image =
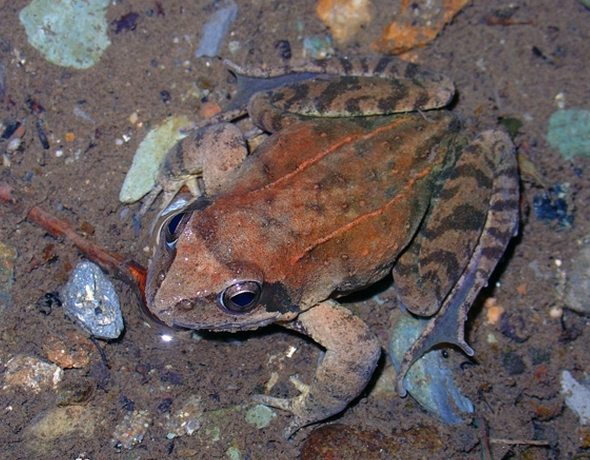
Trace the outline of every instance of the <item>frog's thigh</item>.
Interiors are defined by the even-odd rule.
[[[419,80],[404,78],[383,78],[372,76],[331,75],[288,83],[271,90],[258,92],[251,97],[248,104],[248,113],[255,124],[262,129],[272,133],[276,132],[299,120],[311,117],[315,118],[338,117],[358,117],[388,115],[440,108],[446,106],[453,97],[454,88],[450,80],[443,78],[435,82],[426,78]]]
[[[381,351],[379,343],[376,337],[362,320],[334,301],[328,300],[299,315],[295,321],[283,325],[308,336],[324,347],[326,351],[310,385],[303,384],[297,380],[293,381],[301,392],[299,396],[289,399],[276,398],[258,395],[256,399],[266,404],[292,412],[295,416],[285,431],[287,437],[302,427],[329,417],[340,412],[363,390],[370,379],[377,364]]]
[[[429,212],[411,244],[395,265],[393,272],[396,289],[404,306],[413,313],[424,316],[429,316],[435,313],[466,267],[474,251],[487,218],[495,175],[500,160],[493,144],[479,137],[464,149],[454,166],[450,165],[451,169],[442,186],[433,198]]]

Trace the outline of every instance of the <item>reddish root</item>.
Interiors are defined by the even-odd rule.
[[[147,273],[145,269],[136,262],[122,254],[113,252],[99,245],[89,238],[79,235],[73,227],[65,221],[57,218],[44,211],[35,205],[28,213],[27,218],[32,222],[47,231],[54,236],[63,236],[75,245],[79,251],[83,253],[87,258],[97,264],[108,273],[115,274],[124,279],[128,283],[133,284],[137,283],[142,293],[144,292]]]

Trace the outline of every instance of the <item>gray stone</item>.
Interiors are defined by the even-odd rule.
[[[113,285],[102,272],[98,266],[90,262],[83,262],[78,265],[61,291],[66,315],[72,319],[86,332],[100,339],[115,339],[119,337],[124,327],[119,300]]]
[[[572,268],[568,273],[564,296],[564,300],[567,307],[573,310],[586,315],[590,314],[590,247],[584,247],[573,262]]]

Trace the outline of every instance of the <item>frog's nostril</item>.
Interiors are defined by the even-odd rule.
[[[185,311],[189,311],[194,309],[195,305],[190,299],[182,299],[181,301],[177,302],[176,307],[178,310]]]

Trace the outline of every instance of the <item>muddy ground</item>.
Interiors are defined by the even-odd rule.
[[[590,455],[587,431],[580,431],[576,415],[564,405],[558,378],[567,369],[581,382],[590,368],[590,335],[586,318],[561,307],[557,260],[566,274],[590,230],[590,159],[564,160],[546,141],[548,118],[556,109],[556,94],[564,93],[566,107],[590,107],[589,77],[590,47],[590,11],[575,0],[559,2],[541,0],[525,2],[475,1],[465,7],[432,44],[412,52],[416,61],[452,77],[459,91],[453,109],[472,133],[497,125],[498,119],[515,118],[524,123],[514,141],[551,185],[569,181],[575,220],[569,230],[541,220],[532,212],[533,197],[543,192],[537,180],[526,175],[522,181],[522,226],[493,278],[474,306],[468,327],[468,341],[477,352],[473,361],[453,349],[448,356],[457,383],[474,404],[479,429],[474,422],[447,429],[409,400],[375,390],[375,383],[335,421],[360,430],[377,431],[386,436],[420,426],[434,427],[445,444],[432,453],[416,452],[416,458],[481,458],[481,421],[485,421],[489,438],[506,441],[491,444],[493,458],[585,458]],[[0,180],[14,188],[20,204],[0,206],[0,241],[18,251],[10,300],[0,313],[0,364],[19,354],[47,360],[46,343],[80,331],[55,304],[48,315],[44,295],[59,290],[82,257],[70,242],[55,238],[25,220],[26,210],[35,205],[72,223],[111,250],[126,254],[147,267],[152,241],[146,230],[156,211],[153,207],[138,234],[130,217],[140,205],[122,205],[117,195],[138,145],[149,129],[172,114],[197,118],[204,101],[223,104],[235,90],[234,81],[217,58],[194,58],[204,19],[214,10],[208,1],[117,2],[108,7],[109,23],[133,11],[139,15],[135,30],[109,31],[111,45],[97,64],[88,70],[68,69],[51,64],[29,45],[17,14],[28,2],[17,0],[0,6],[0,58],[6,73],[6,98],[0,105],[0,121],[25,119],[26,130],[19,148],[0,169]],[[287,377],[297,373],[308,380],[316,365],[320,349],[301,337],[275,327],[236,336],[211,334],[199,340],[182,332],[170,343],[162,343],[156,330],[144,325],[135,292],[115,277],[127,329],[119,340],[101,343],[109,368],[93,350],[90,365],[65,371],[63,387],[91,389],[77,412],[80,426],[53,439],[33,426],[54,410],[64,390],[33,392],[16,388],[0,389],[0,444],[3,458],[88,458],[93,460],[119,458],[228,458],[234,448],[242,458],[297,459],[308,430],[289,443],[280,436],[290,416],[279,410],[266,428],[258,429],[244,420],[243,410],[218,419],[219,438],[203,431],[169,440],[161,423],[192,395],[201,396],[206,412],[250,403],[250,396],[262,390],[274,371],[280,377],[274,394],[294,394]],[[294,59],[302,57],[303,37],[326,34],[326,28],[315,15],[315,1],[286,2],[238,0],[239,12],[219,55],[243,64],[272,66],[284,63],[277,40],[289,41]],[[147,410],[153,419],[140,446],[119,453],[109,440],[129,409]],[[391,1],[374,0],[375,19],[347,45],[334,45],[336,55],[372,53],[371,43],[392,18]],[[386,341],[390,318],[395,307],[393,292],[387,291],[383,306],[367,299],[350,306]],[[506,310],[500,323],[488,324],[483,301],[491,296]],[[513,9],[511,21],[500,25],[486,20],[489,14]],[[40,117],[50,146],[44,150],[34,126]],[[80,106],[94,123],[72,114]],[[528,440],[546,441],[546,446],[530,447]],[[389,365],[384,358],[377,373],[386,372]],[[228,41],[240,44],[230,54]]]

